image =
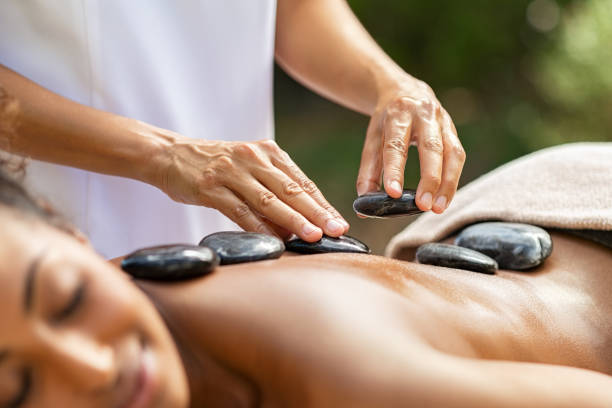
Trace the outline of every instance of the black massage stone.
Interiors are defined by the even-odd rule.
[[[404,216],[417,214],[422,212],[417,206],[415,202],[415,197],[416,191],[407,189],[403,190],[402,197],[396,199],[389,196],[383,191],[368,193],[360,196],[354,200],[353,209],[357,214],[368,217],[385,218]]]
[[[222,265],[232,264],[279,258],[285,250],[285,246],[282,240],[274,236],[260,233],[233,231],[227,231],[225,232],[218,232],[207,236],[200,241],[199,245],[208,247],[215,251],[219,257]]]
[[[305,254],[317,254],[335,252],[358,253],[368,254],[371,252],[367,245],[352,237],[348,236],[341,236],[337,238],[326,236],[324,235],[321,240],[313,243],[310,243],[298,238],[286,242],[286,247],[288,251],[290,251]]]
[[[121,264],[122,269],[134,277],[140,279],[167,281],[175,281],[189,279],[206,275],[213,271],[220,262],[215,252],[208,248],[186,245],[166,245],[147,248],[136,251],[125,257]]]
[[[498,266],[495,260],[479,252],[458,246],[440,243],[429,243],[421,246],[417,249],[416,256],[418,262],[422,264],[427,264],[445,267],[469,270],[486,274],[494,274]]]
[[[548,232],[541,228],[532,225],[515,223],[493,222],[486,222],[472,225],[464,229],[455,239],[455,244],[464,247],[472,249],[487,255],[496,260],[500,268],[514,270],[523,270],[532,268],[542,263],[552,253],[552,241]]]

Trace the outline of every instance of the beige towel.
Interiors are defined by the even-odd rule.
[[[549,227],[574,229],[612,230],[612,143],[574,143],[541,150],[508,163],[466,185],[458,192],[449,208],[441,215],[426,213],[392,239],[386,249],[386,256],[405,258],[412,255],[415,248],[424,243],[438,241],[467,225],[484,220],[498,220],[520,222]]]

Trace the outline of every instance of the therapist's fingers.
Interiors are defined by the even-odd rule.
[[[443,144],[444,147],[442,177],[441,184],[436,194],[433,205],[433,211],[437,213],[441,213],[447,208],[454,196],[458,186],[459,180],[466,158],[466,154],[460,142],[454,125],[450,117],[446,111],[442,110],[440,119]]]
[[[215,207],[221,212],[235,223],[246,231],[257,232],[272,235],[278,235],[277,231],[270,226],[264,219],[252,211],[250,206],[239,198],[231,191],[224,187],[219,187],[211,194],[215,196]]]
[[[273,223],[294,233],[304,240],[310,242],[314,242],[320,240],[323,234],[321,229],[312,223],[300,213],[281,200],[272,192],[254,178],[250,177],[246,177],[238,179],[228,180],[228,187],[240,194],[251,208],[269,220]]]
[[[402,104],[389,107],[388,113],[384,119],[383,124],[384,141],[383,142],[383,174],[385,190],[390,197],[397,198],[401,197],[404,183],[404,171],[410,143],[412,123],[412,114],[410,110],[406,110]]]
[[[262,217],[268,226],[270,228],[274,231],[277,236],[278,236],[284,241],[288,240],[291,237],[295,235],[290,231],[280,226],[275,224],[266,218],[262,216]]]
[[[286,152],[282,151],[278,146],[268,146],[268,149],[277,150],[281,150],[271,157],[271,163],[279,170],[285,174],[298,185],[298,187],[313,199],[318,205],[322,209],[333,216],[334,220],[342,225],[343,231],[338,235],[335,226],[326,227],[326,224],[316,224],[324,228],[328,235],[337,236],[347,232],[349,228],[349,224],[340,214],[325,198],[314,182],[306,176],[303,172],[293,161]],[[310,220],[319,219],[325,219],[324,212],[318,215],[310,213]],[[285,178],[287,184],[281,188],[286,189],[287,185],[291,186]],[[312,207],[310,211],[321,212]],[[304,200],[300,205],[306,205],[307,200]],[[294,187],[289,190],[295,190],[295,185]]]
[[[263,218],[309,242],[320,240],[323,230],[330,236],[339,236],[348,230],[348,224],[325,199],[317,187],[273,141],[239,142],[199,141],[181,137],[172,147],[170,163],[159,177],[158,186],[176,201],[190,204],[203,205],[220,210],[238,224],[251,230],[262,228],[259,221]],[[230,198],[226,193],[218,197],[216,193],[219,187],[227,188],[236,198]]]
[[[266,187],[285,203],[303,215],[314,224],[322,227],[326,235],[337,237],[341,235],[345,232],[345,225],[341,223],[337,216],[322,206],[295,181],[279,169],[272,167],[273,168],[261,169],[254,171],[254,176]]]
[[[369,192],[378,191],[380,188],[380,184],[382,169],[382,121],[379,115],[375,115],[369,124],[362,152],[360,166],[356,184],[357,194],[360,196]]]
[[[444,145],[439,123],[434,116],[433,120],[427,119],[421,119],[416,130],[417,134],[416,138],[420,164],[420,174],[421,178],[417,188],[416,199],[416,203],[419,208],[424,211],[428,211],[432,208],[434,198],[441,184],[442,177]]]

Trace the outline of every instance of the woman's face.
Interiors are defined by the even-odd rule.
[[[168,331],[151,303],[122,273],[95,254],[91,249],[73,237],[39,221],[30,219],[0,206],[0,408],[34,407],[175,408],[185,408],[188,404],[187,381],[178,353]]]

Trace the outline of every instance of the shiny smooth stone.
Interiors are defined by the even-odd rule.
[[[199,245],[208,247],[215,251],[219,257],[222,265],[232,264],[279,258],[285,250],[285,246],[282,240],[274,236],[261,233],[234,231],[227,231],[210,234],[200,241]]]
[[[135,278],[152,280],[171,281],[183,280],[203,276],[212,272],[219,263],[219,260],[215,252],[208,248],[186,245],[164,245],[137,250],[124,258],[121,264],[121,268]]]
[[[532,268],[541,264],[552,253],[552,240],[548,232],[541,228],[532,225],[515,223],[493,222],[486,222],[472,225],[464,229],[455,239],[455,244],[464,247],[472,249],[487,255],[496,260],[500,268],[514,270],[523,270]]]
[[[429,243],[421,246],[417,249],[416,256],[418,262],[422,264],[426,264],[452,268],[463,269],[486,274],[494,274],[498,267],[495,260],[479,252],[469,249],[453,245],[440,243]]]
[[[313,243],[307,242],[297,238],[286,242],[286,247],[288,251],[290,251],[305,254],[317,254],[335,252],[358,253],[368,254],[371,252],[368,246],[355,238],[348,236],[341,236],[337,238],[326,236],[324,235],[321,240]]]
[[[415,202],[416,191],[405,189],[399,199],[392,198],[383,191],[368,193],[360,196],[355,199],[353,203],[353,209],[357,214],[368,217],[385,218],[404,216],[417,214],[422,212],[417,206]]]

